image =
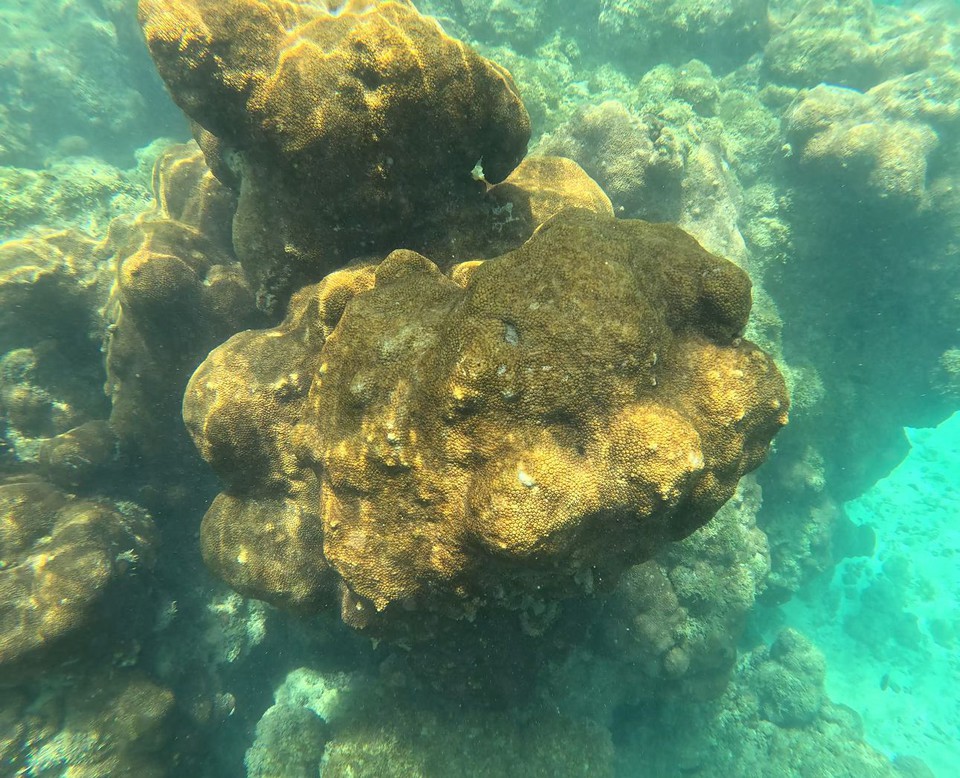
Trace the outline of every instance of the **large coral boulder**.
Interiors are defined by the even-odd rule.
[[[283,604],[314,607],[338,588],[343,619],[356,627],[385,625],[418,611],[466,615],[485,605],[541,613],[558,599],[611,586],[625,569],[706,523],[735,490],[739,477],[761,464],[772,436],[785,423],[788,402],[782,378],[767,355],[740,337],[750,311],[750,281],[737,267],[708,253],[679,228],[570,210],[547,222],[517,251],[443,275],[429,260],[409,250],[396,251],[377,267],[343,271],[295,296],[287,319],[277,330],[241,333],[213,352],[192,378],[184,402],[185,418],[199,449],[229,483],[205,517],[202,536],[205,557],[215,571],[244,592]]]
[[[470,175],[479,162],[489,183],[501,182],[524,156],[530,132],[529,120],[509,73],[444,33],[436,22],[419,14],[406,0],[310,4],[276,0],[140,0],[140,18],[149,49],[176,102],[196,125],[197,136],[212,168],[223,181],[237,188],[240,195],[233,236],[236,250],[267,308],[280,296],[350,258],[419,243],[420,236],[440,228],[451,209],[482,197],[484,186]]]

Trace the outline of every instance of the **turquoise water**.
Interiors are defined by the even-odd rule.
[[[873,527],[877,535],[874,555],[847,559],[838,565],[831,579],[785,607],[785,618],[811,635],[827,656],[830,672],[827,687],[832,697],[862,711],[868,739],[887,753],[923,753],[937,773],[950,774],[956,758],[955,743],[958,716],[957,697],[949,692],[957,680],[956,639],[957,564],[958,546],[957,520],[960,510],[955,475],[960,467],[960,415],[953,415],[933,429],[908,429],[911,452],[887,477],[845,507],[854,523]]]
[[[956,776],[960,746],[960,4],[774,0],[395,0],[0,0],[0,778],[400,776],[835,777]]]

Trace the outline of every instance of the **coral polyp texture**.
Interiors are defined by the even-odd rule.
[[[175,101],[195,124],[197,138],[219,178],[240,190],[233,245],[266,308],[281,295],[358,255],[390,251],[398,245],[419,245],[424,233],[441,230],[450,211],[483,197],[484,186],[471,175],[479,162],[488,183],[501,182],[524,157],[530,133],[529,119],[508,72],[444,33],[436,21],[420,15],[407,1],[349,2],[327,11],[327,5],[268,0],[140,0],[140,18],[149,49]]]
[[[395,251],[379,265],[344,270],[294,296],[286,321],[274,330],[240,333],[212,353],[191,379],[184,402],[185,420],[201,452],[228,483],[205,517],[201,534],[205,558],[216,572],[244,593],[300,608],[318,607],[336,593],[346,623],[379,631],[420,611],[467,617],[485,606],[540,613],[555,600],[612,587],[625,569],[705,524],[733,493],[740,477],[760,464],[776,431],[786,422],[788,401],[783,381],[770,357],[740,337],[750,310],[750,280],[737,266],[708,253],[681,229],[571,209],[549,220],[519,249],[487,262],[471,262],[444,275],[427,259],[409,250]]]

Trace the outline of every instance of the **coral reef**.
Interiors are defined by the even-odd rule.
[[[738,658],[738,650],[792,623],[834,650],[820,618],[857,649],[830,695],[861,706],[873,744],[954,764],[934,742],[949,704],[928,704],[929,725],[906,702],[947,676],[960,629],[946,611],[950,541],[925,514],[897,505],[896,538],[936,549],[924,568],[901,549],[891,554],[879,505],[849,503],[907,449],[903,425],[935,423],[957,405],[960,76],[956,10],[932,4],[678,0],[434,0],[417,11],[401,0],[141,0],[139,21],[132,0],[39,0],[0,8],[0,182],[0,514],[0,770],[20,774],[251,776],[306,775],[810,775],[930,775],[920,759],[872,751],[855,713],[827,699],[824,656],[792,629]],[[154,144],[123,167],[137,140],[181,122],[152,66],[191,121],[197,145]],[[792,418],[767,466],[751,476],[785,415],[788,387]],[[935,477],[929,461],[921,477],[950,496],[952,470]],[[613,214],[674,222],[678,227],[612,220]],[[866,679],[873,693],[849,697],[850,682]],[[310,616],[295,619],[256,597]],[[892,738],[893,721],[915,722]],[[531,130],[537,155],[523,158]],[[795,619],[813,601],[814,620]]]
[[[671,132],[653,118],[642,119],[617,101],[607,101],[597,105],[587,105],[580,109],[571,121],[562,126],[555,134],[545,136],[537,147],[538,153],[555,154],[576,160],[584,169],[610,196],[618,215],[655,221],[667,221],[676,218],[680,210],[680,196],[683,162],[677,141]]]
[[[36,0],[30,3],[5,3],[0,12],[0,165],[39,167],[50,155],[60,155],[69,147],[94,157],[101,168],[124,163],[127,155],[159,135],[183,131],[182,121],[163,96],[163,90],[136,32],[130,0],[106,0],[102,2],[63,2],[59,0]]]
[[[822,654],[795,630],[783,630],[771,646],[760,646],[741,659],[732,682],[720,699],[700,704],[669,701],[655,726],[630,728],[631,745],[624,752],[648,755],[647,769],[665,775],[756,775],[764,778],[782,775],[867,775],[890,778],[902,775],[895,764],[864,742],[861,719],[849,708],[829,702],[823,688],[825,669]]]
[[[109,270],[98,264],[102,256],[93,240],[71,231],[0,243],[0,421],[3,439],[20,462],[36,462],[44,439],[64,433],[73,427],[102,416],[107,411],[101,388],[100,321],[96,310],[109,285]]]
[[[811,169],[808,173],[824,185],[833,184],[846,189],[848,197],[859,200],[888,201],[891,208],[914,206],[921,202],[926,192],[928,159],[937,146],[937,134],[927,125],[888,118],[870,91],[865,94],[850,89],[821,85],[803,94],[785,116],[785,137],[796,150],[800,164]]]
[[[675,63],[695,55],[715,66],[726,67],[744,61],[767,36],[767,0],[603,0],[598,22],[606,44],[617,50],[618,58],[629,68],[663,62]]]
[[[137,166],[128,170],[121,170],[99,159],[83,156],[52,160],[38,170],[15,167],[0,167],[0,181],[5,195],[0,201],[0,228],[8,238],[36,233],[42,227],[59,231],[72,227],[93,234],[100,234],[114,217],[127,213],[136,214],[149,206],[149,171],[153,163],[155,144],[137,153]]]
[[[264,323],[230,245],[230,225],[237,198],[208,171],[200,150],[193,143],[146,155],[153,161],[153,206],[137,215],[114,218],[100,241],[78,230],[47,232],[0,245],[0,409],[4,438],[19,462],[39,462],[46,476],[65,488],[92,487],[97,476],[132,468],[157,483],[141,486],[134,498],[152,503],[176,496],[172,483],[196,462],[193,450],[180,428],[180,390],[208,350],[237,330]]]
[[[598,625],[595,651],[624,665],[620,677],[632,681],[621,686],[620,694],[637,698],[668,694],[696,698],[713,697],[722,692],[736,660],[736,644],[758,593],[762,592],[771,566],[765,535],[755,526],[761,502],[758,487],[746,479],[735,498],[725,505],[713,520],[681,543],[669,546],[654,559],[627,571],[622,584],[605,605],[607,612]]]
[[[814,87],[821,83],[866,90],[886,79],[917,71],[934,64],[951,61],[958,34],[956,28],[936,18],[936,7],[928,18],[926,13],[904,14],[893,7],[883,8],[868,0],[845,2],[838,0],[815,0],[800,4],[784,3],[774,18],[775,33],[764,50],[763,63],[765,71],[778,83],[798,87]]]
[[[276,704],[269,708],[257,726],[257,738],[246,759],[248,777],[277,774],[274,765],[296,763],[296,771],[282,775],[314,775],[322,753],[323,775],[335,776],[357,775],[438,777],[448,775],[477,776],[521,774],[560,776],[613,776],[613,745],[608,730],[589,720],[565,716],[544,706],[523,711],[521,716],[510,710],[456,709],[418,698],[403,689],[388,690],[375,679],[358,674],[348,676],[300,668],[290,673],[275,691]],[[393,712],[388,717],[379,714],[386,706]]]
[[[588,618],[586,631],[566,653],[547,665],[539,685],[561,710],[575,717],[585,716],[615,730],[625,711],[666,701],[703,701],[721,696],[737,663],[737,648],[758,595],[763,592],[771,564],[765,536],[755,523],[761,505],[760,492],[752,476],[745,477],[734,496],[709,523],[682,541],[665,546],[654,558],[626,571],[617,589]]]
[[[519,51],[529,51],[565,16],[574,15],[557,0],[471,0],[429,0],[418,4],[422,11],[438,17],[445,27],[451,25],[462,26],[465,32],[477,40],[496,44],[508,41],[511,47]]]
[[[229,245],[229,222],[236,199],[211,175],[196,144],[172,147],[158,159],[154,173],[155,208],[140,215],[131,223],[115,222],[107,239],[116,263],[116,282],[105,310],[109,331],[105,342],[107,389],[111,402],[110,422],[124,450],[131,456],[144,457],[151,463],[176,459],[171,453],[185,442],[184,436],[170,434],[180,415],[180,394],[190,374],[210,349],[236,331],[261,323],[251,292]]]
[[[590,721],[574,720],[543,710],[531,713],[526,721],[518,721],[508,715],[480,710],[462,711],[433,711],[420,705],[393,703],[395,716],[385,718],[360,715],[340,722],[328,747],[323,775],[339,778],[355,775],[437,778],[451,773],[471,778],[493,775],[523,774],[567,777],[582,776],[614,777],[613,745],[608,731]],[[457,726],[449,726],[455,718]]]
[[[442,32],[438,25],[401,0],[369,4],[349,3],[332,14],[323,6],[264,0],[176,3],[159,0],[141,0],[140,15],[149,48],[176,102],[202,130],[196,134],[216,175],[239,191],[238,213],[234,223],[234,247],[265,308],[272,308],[293,289],[354,257],[405,245],[422,246],[421,234],[442,229],[447,214],[482,196],[485,187],[470,174],[478,164],[489,183],[502,181],[525,155],[530,122],[508,73]]]
[[[98,638],[105,612],[104,600],[137,593],[139,588],[128,580],[134,568],[151,566],[157,540],[151,519],[137,507],[76,499],[37,479],[0,483],[0,667],[4,677],[53,662],[60,658],[79,655],[85,639]],[[135,608],[134,600],[126,603]]]
[[[17,690],[0,689],[0,720],[3,726],[3,736],[0,740],[0,759],[10,775],[72,775],[94,778],[162,778],[169,775],[170,755],[176,750],[172,740],[173,696],[169,690],[155,684],[137,670],[97,672],[86,678],[59,684],[40,685]]]
[[[721,83],[704,63],[694,60],[677,67],[663,65],[650,69],[635,87],[623,90],[619,99],[583,105],[556,130],[541,137],[536,151],[567,154],[579,163],[610,193],[620,215],[676,222],[711,251],[759,273],[765,258],[748,250],[744,233],[753,224],[743,219],[746,197],[742,186],[753,182],[782,146],[778,123],[754,95],[743,89],[721,88]],[[772,322],[772,330],[763,334],[765,345],[776,346],[780,324]],[[768,313],[772,306],[759,289],[758,302],[765,321],[773,319]]]
[[[184,418],[201,452],[229,485],[206,514],[202,531],[205,558],[215,571],[242,592],[294,607],[316,607],[339,579],[342,618],[360,628],[382,619],[398,621],[415,610],[469,614],[485,598],[522,611],[536,601],[612,586],[625,566],[649,557],[664,540],[682,538],[706,522],[733,493],[738,478],[762,462],[770,438],[786,420],[787,399],[781,378],[767,356],[738,337],[749,315],[749,280],[736,267],[712,256],[676,228],[567,211],[545,224],[523,248],[500,258],[454,270],[449,281],[427,259],[408,251],[395,252],[376,268],[349,269],[297,294],[279,330],[241,333],[213,352],[192,378],[184,401]]]

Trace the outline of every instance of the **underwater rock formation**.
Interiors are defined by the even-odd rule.
[[[173,455],[185,439],[171,432],[179,427],[180,393],[194,369],[210,349],[236,331],[262,323],[251,292],[229,243],[229,223],[236,198],[210,173],[196,144],[172,147],[157,160],[154,173],[155,206],[130,223],[115,222],[107,239],[114,256],[117,278],[105,313],[109,323],[105,340],[107,387],[111,402],[110,423],[126,453],[146,458],[152,464],[178,458]]]
[[[177,750],[172,737],[174,695],[136,670],[112,668],[94,672],[82,678],[58,680],[17,689],[0,689],[0,720],[3,726],[3,736],[0,740],[0,762],[9,775],[73,775],[94,778],[166,778]]]
[[[767,0],[602,0],[598,22],[606,45],[614,47],[628,65],[681,61],[694,55],[716,66],[725,67],[744,61],[755,48],[765,40],[768,33]]]
[[[264,308],[272,309],[293,290],[354,257],[423,242],[422,234],[443,230],[448,214],[482,198],[485,186],[471,175],[478,163],[488,183],[501,182],[524,156],[530,132],[529,119],[508,73],[442,32],[437,22],[422,16],[405,0],[368,3],[349,2],[330,11],[321,5],[265,0],[193,1],[141,0],[140,16],[149,49],[176,102],[197,126],[196,135],[217,177],[240,192],[233,234],[234,247]]]
[[[150,566],[157,540],[153,523],[146,513],[134,505],[77,499],[42,481],[29,479],[0,483],[0,674],[5,676],[56,662],[58,658],[79,656],[85,630],[96,633],[104,614],[104,601],[109,597],[117,598],[139,590],[139,585],[132,586],[128,576],[135,566]]]
[[[864,94],[851,89],[822,85],[804,93],[785,115],[784,135],[796,150],[800,164],[810,169],[810,174],[820,181],[834,179],[853,201],[865,200],[870,203],[887,201],[891,207],[915,207],[923,201],[926,189],[928,159],[938,144],[938,134],[926,124],[890,118],[880,107],[871,92]]]
[[[584,211],[565,211],[544,225],[522,248],[496,259],[454,268],[450,279],[413,251],[396,251],[378,266],[341,271],[295,295],[286,321],[276,330],[240,333],[211,354],[190,380],[183,415],[199,449],[228,485],[204,518],[202,540],[206,562],[240,592],[308,611],[330,601],[338,586],[343,621],[360,628],[401,623],[416,610],[465,616],[488,602],[511,610],[540,609],[553,600],[613,586],[624,569],[705,524],[732,494],[740,476],[761,464],[772,436],[786,422],[787,398],[782,379],[768,356],[739,338],[750,310],[749,279],[733,265],[711,255],[675,226],[619,221]]]

